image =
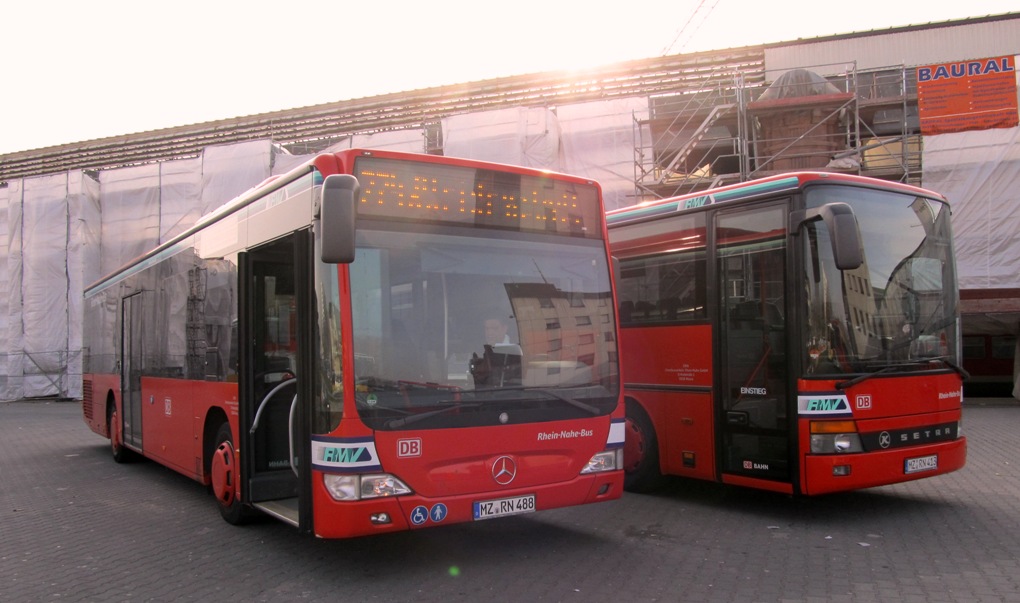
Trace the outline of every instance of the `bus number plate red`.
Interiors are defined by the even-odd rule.
[[[909,474],[918,472],[938,470],[938,458],[936,454],[923,457],[911,458],[905,460],[904,471],[905,474]]]
[[[533,512],[535,511],[535,495],[530,494],[528,495],[485,501],[474,502],[473,507],[474,520],[480,520],[504,516]]]

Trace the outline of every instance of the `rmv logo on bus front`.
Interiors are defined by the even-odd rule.
[[[831,397],[800,397],[799,402],[799,410],[801,414],[813,414],[817,415],[836,414],[843,414],[852,413],[848,399],[844,396],[833,396]]]
[[[323,456],[322,460],[325,462],[350,463],[365,461],[371,460],[371,455],[367,454],[367,447],[328,447],[323,449]]]
[[[846,405],[844,400],[840,398],[825,398],[821,399],[812,399],[808,401],[806,410],[811,411],[823,411],[846,410]]]

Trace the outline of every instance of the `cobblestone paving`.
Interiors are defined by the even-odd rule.
[[[968,401],[963,426],[969,441],[968,466],[954,474],[905,484],[819,498],[801,499],[712,484],[675,479],[655,495],[627,495],[615,502],[399,534],[343,541],[316,540],[268,519],[239,529],[223,522],[203,486],[146,460],[120,466],[111,460],[106,440],[87,430],[76,402],[0,402],[0,601],[369,601],[557,601],[585,603],[604,601],[815,602],[1020,602],[1020,404]]]

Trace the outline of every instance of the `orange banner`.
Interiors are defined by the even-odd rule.
[[[921,132],[926,135],[975,130],[1016,127],[1020,122],[1018,110],[1017,85],[1014,56],[998,57],[923,66],[917,68],[918,103]]]

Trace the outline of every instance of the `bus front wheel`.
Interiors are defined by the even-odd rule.
[[[214,441],[215,445],[211,465],[211,486],[216,499],[221,516],[229,523],[236,525],[241,525],[247,521],[249,514],[240,500],[240,493],[238,484],[239,474],[237,466],[236,450],[233,445],[230,424],[225,422],[219,427]]]
[[[646,492],[655,488],[662,479],[659,463],[658,443],[653,424],[641,406],[633,401],[628,401],[626,407],[626,433],[624,451],[624,467],[625,471],[624,484],[625,490],[632,492]]]
[[[122,429],[115,401],[110,400],[107,405],[107,431],[110,441],[112,456],[115,462],[120,463],[124,463],[130,461],[130,451],[124,446],[122,436]]]

